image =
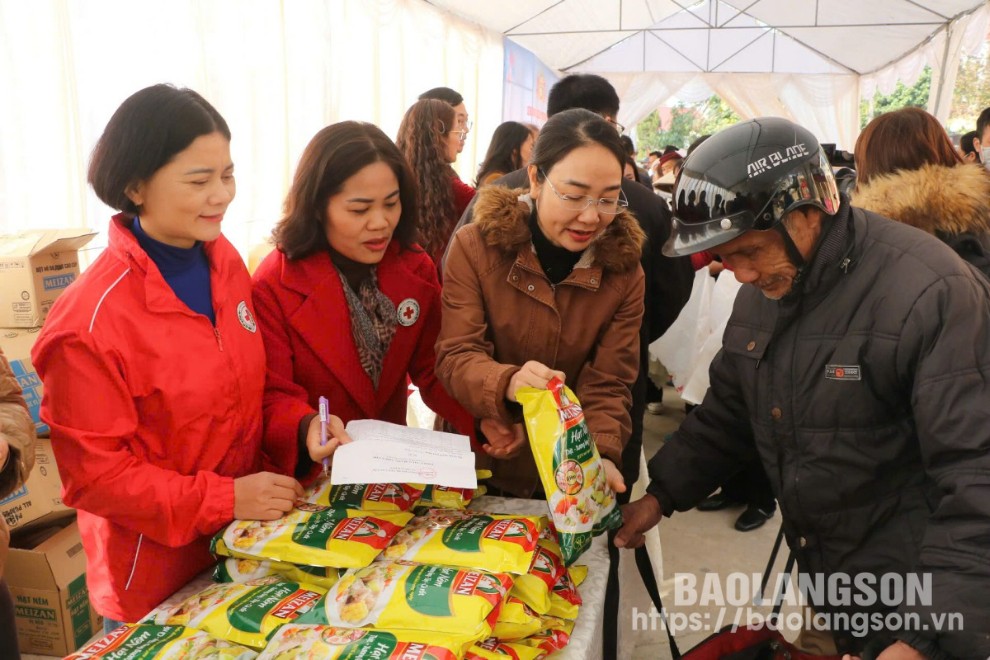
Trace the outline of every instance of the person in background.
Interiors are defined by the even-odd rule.
[[[330,451],[349,440],[341,424],[365,417],[404,425],[406,417],[407,375],[420,389],[425,402],[464,434],[471,435],[474,419],[444,391],[434,375],[434,345],[440,325],[440,289],[433,262],[415,242],[417,231],[416,182],[400,151],[379,128],[371,124],[348,121],[327,126],[315,135],[302,155],[286,200],[284,214],[272,233],[275,247],[254,273],[254,300],[268,363],[264,408],[266,438],[280,446],[299,448],[286,453],[289,468],[301,477],[312,477],[319,464],[310,460],[304,448],[320,445],[319,397],[326,396],[333,418]]]
[[[977,164],[964,162],[936,117],[919,108],[907,107],[880,115],[871,121],[861,133],[854,148],[859,182],[851,200],[854,205],[923,230],[946,243],[965,260],[990,278],[990,174]]]
[[[517,392],[523,386],[543,388],[553,376],[566,380],[581,402],[591,435],[602,455],[609,483],[616,491],[625,491],[621,474],[622,450],[631,433],[630,390],[639,370],[639,333],[643,311],[644,275],[638,259],[644,234],[627,211],[621,187],[625,154],[614,129],[603,118],[586,110],[574,109],[557,113],[543,127],[529,166],[529,190],[524,192],[493,186],[484,188],[475,210],[475,220],[455,234],[446,264],[441,331],[437,343],[437,376],[446,387],[481,422],[493,474],[494,491],[525,498],[542,495],[533,457],[526,444]]]
[[[838,193],[829,164],[812,132],[785,119],[766,117],[738,123],[715,134],[686,159],[676,188],[717,190],[726,202],[724,216],[702,217],[678,205],[667,253],[684,254],[710,249],[742,283],[723,337],[723,347],[711,364],[709,392],[649,463],[651,481],[645,497],[623,508],[624,523],[614,540],[620,548],[642,545],[642,533],[676,511],[686,511],[749,460],[762,461],[781,507],[783,532],[804,581],[842,585],[837,589],[801,589],[808,605],[829,618],[802,629],[794,645],[820,655],[848,654],[890,660],[987,658],[990,648],[990,563],[986,562],[990,477],[990,283],[935,237],[853,206]],[[874,590],[876,584],[912,584],[926,584],[912,597],[910,588]],[[775,154],[800,152],[801,156],[768,168]],[[959,625],[939,624],[955,614]]]
[[[656,173],[656,169],[658,166],[658,162],[662,155],[662,153],[654,150],[648,154],[647,171],[650,177],[651,181],[655,181],[660,175]]]
[[[456,159],[459,147],[463,140],[464,130],[455,128],[457,122],[454,108],[448,103],[432,99],[417,101],[408,109],[400,125],[396,144],[408,162],[417,180],[418,194],[414,211],[418,217],[420,244],[437,265],[445,251],[462,208],[455,190],[457,178],[450,165]],[[466,206],[470,198],[461,201]]]
[[[975,150],[979,155],[980,159],[986,169],[990,169],[990,106],[983,109],[977,119],[976,132],[976,136],[971,140]]]
[[[479,169],[475,185],[479,188],[510,172],[526,166],[529,162],[535,140],[535,133],[525,124],[513,121],[508,121],[499,125],[494,132],[485,157]]]
[[[14,373],[0,348],[0,501],[25,484],[35,461],[34,447],[36,440],[35,426],[31,417]],[[6,649],[4,657],[16,660],[20,657],[15,622],[15,608],[3,574],[10,538],[10,531],[4,518],[0,516],[0,646]]]
[[[196,92],[162,84],[145,88],[126,99],[113,115],[92,153],[87,179],[102,202],[120,211],[110,222],[108,247],[55,302],[31,354],[44,388],[41,417],[51,428],[52,445],[62,480],[64,504],[78,509],[78,524],[87,560],[87,582],[92,606],[104,617],[107,630],[138,619],[214,562],[209,550],[210,536],[234,519],[274,520],[290,510],[303,489],[293,478],[265,470],[284,448],[262,445],[262,410],[265,369],[264,349],[254,316],[249,275],[239,254],[221,233],[221,223],[236,191],[228,125],[215,108]]]
[[[639,166],[636,162],[637,151],[631,137],[627,135],[621,135],[620,139],[626,152],[628,157],[632,160],[636,175],[632,180],[638,182],[647,187],[651,187],[651,179],[649,173],[644,169]]]
[[[455,124],[452,130],[456,131],[459,139],[456,153],[460,155],[466,144],[466,139],[472,128],[472,124],[462,95],[453,89],[446,87],[436,87],[425,92],[417,98],[421,101],[429,99],[444,101],[454,109],[455,117]],[[460,217],[475,194],[475,188],[462,181],[452,166],[456,156],[450,160],[449,171],[454,194],[456,214],[455,219]]]
[[[976,131],[971,131],[962,135],[959,140],[959,152],[965,163],[982,163],[979,152],[976,148],[975,141],[978,135]]]
[[[630,181],[637,181],[637,166],[633,158],[627,157],[625,160],[623,172],[623,178]]]

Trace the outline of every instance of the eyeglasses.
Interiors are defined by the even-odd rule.
[[[560,199],[564,208],[573,211],[581,212],[596,203],[598,213],[608,215],[615,215],[628,206],[628,202],[621,190],[618,198],[602,198],[598,199],[585,195],[561,194],[556,189],[545,173],[541,170],[545,180],[554,194]]]
[[[465,133],[471,130],[473,126],[473,122],[470,120],[462,121],[457,122]]]
[[[466,135],[468,131],[464,129],[456,129],[451,131],[452,134],[457,134],[461,141],[466,141]]]
[[[611,124],[617,131],[621,136],[625,131],[625,126],[613,119],[605,117],[606,121]]]

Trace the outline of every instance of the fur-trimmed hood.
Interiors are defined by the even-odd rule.
[[[508,253],[514,253],[524,246],[531,245],[532,237],[529,226],[530,205],[519,197],[529,193],[524,189],[507,189],[496,186],[489,186],[480,190],[474,208],[474,220],[486,244]],[[589,247],[577,266],[600,265],[603,270],[621,273],[634,269],[639,263],[645,235],[635,219],[628,211],[622,211]]]
[[[934,234],[938,232],[949,235],[966,233],[979,234],[990,231],[990,176],[979,164],[966,164],[953,167],[926,165],[917,170],[901,171],[875,178],[867,185],[858,187],[851,199],[853,205],[879,214]]]

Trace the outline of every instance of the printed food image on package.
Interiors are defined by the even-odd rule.
[[[398,532],[383,553],[383,558],[433,564],[441,564],[481,569],[496,572],[525,573],[530,566],[542,526],[542,519],[537,516],[521,516],[481,513],[452,509],[430,509],[411,520],[404,529]]]
[[[264,560],[229,557],[218,562],[214,570],[213,578],[215,582],[227,583],[234,582],[245,582],[269,576],[277,576],[284,580],[316,585],[328,590],[339,578],[340,570],[336,568],[300,565],[272,560]]]
[[[512,582],[511,575],[445,566],[425,565],[382,561],[365,568],[348,570],[324,598],[324,607],[312,612],[299,622],[337,626],[430,631],[469,635],[473,642],[490,636]]]
[[[359,509],[365,511],[404,512],[413,508],[423,493],[422,487],[409,484],[390,483],[386,484],[357,484],[331,485],[329,477],[321,477],[307,489],[300,501],[326,506],[335,509]]]
[[[345,628],[321,625],[304,625],[290,624],[278,629],[258,660],[333,660],[337,659],[358,660],[455,660],[462,658],[472,643],[472,636],[432,633],[401,630],[380,630]]]
[[[355,510],[336,510],[313,504],[307,504],[304,510],[297,507],[281,518],[273,521],[234,521],[215,536],[211,543],[211,551],[220,556],[253,559],[266,559],[310,566],[322,566],[349,568],[366,566],[374,560],[398,532],[412,517],[412,513],[386,512],[369,514]]]
[[[134,659],[145,660],[251,660],[257,657],[257,651],[215,637],[205,632],[181,626],[165,626],[149,624],[127,625],[118,628],[69,656],[64,660]]]
[[[516,396],[522,405],[528,438],[546,495],[565,565],[571,565],[590,545],[594,537],[606,530],[621,526],[621,513],[616,504],[614,492],[608,487],[602,461],[585,422],[584,414],[574,393],[555,377],[549,381],[546,389],[521,388]]]
[[[228,641],[260,649],[264,647],[268,635],[278,627],[313,609],[326,591],[315,586],[281,581],[275,576],[242,583],[214,584],[171,607],[166,608],[154,614],[152,623],[163,625],[180,625],[201,630]]]

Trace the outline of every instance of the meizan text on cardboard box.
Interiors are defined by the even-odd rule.
[[[86,229],[54,229],[29,231],[18,234],[0,236],[0,327],[33,327],[40,326],[55,300],[79,274],[78,250],[96,235]]]
[[[91,607],[86,582],[86,561],[76,522],[71,520],[65,527],[44,528],[29,536],[14,540],[7,559],[5,574],[14,603],[18,638],[21,652],[39,654],[64,656],[88,641],[99,628],[101,619]]]

